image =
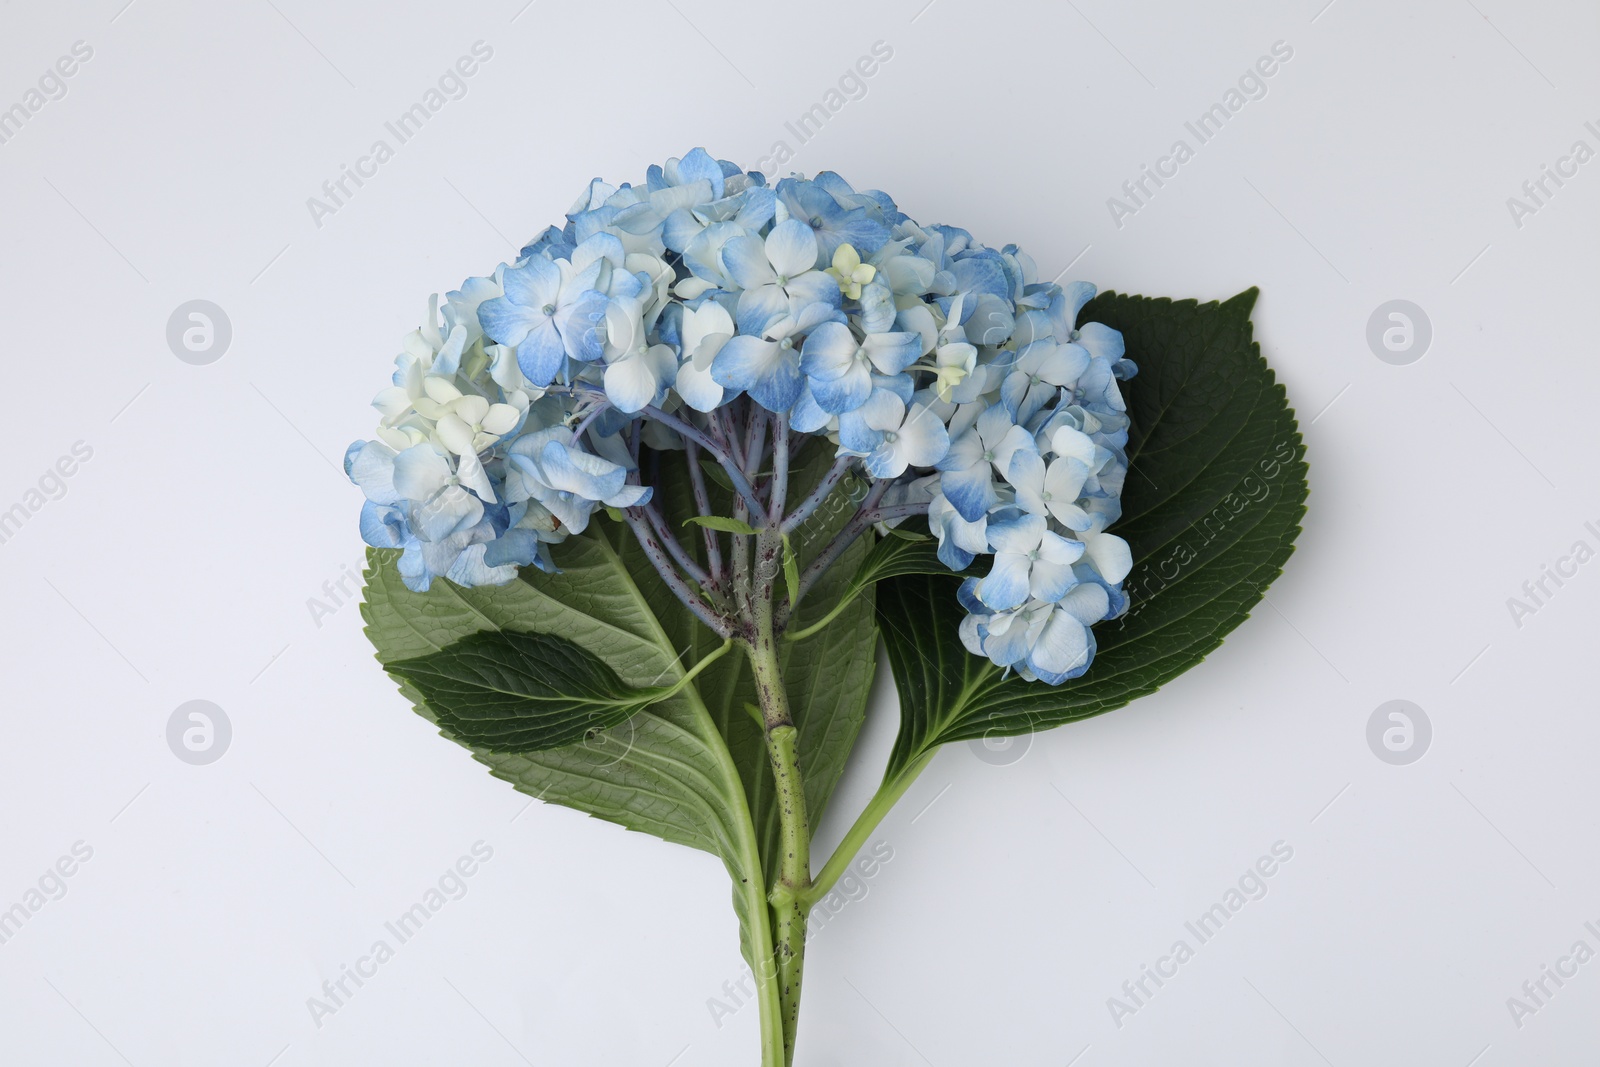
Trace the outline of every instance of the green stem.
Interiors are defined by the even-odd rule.
[[[935,753],[929,752],[911,763],[894,778],[885,780],[836,848],[826,864],[802,895],[801,902],[807,910],[830,891],[849,866],[872,833],[932,759]]]
[[[779,819],[779,868],[769,896],[773,923],[773,947],[776,959],[784,1039],[784,1066],[792,1063],[799,1012],[810,888],[810,832],[801,770],[797,751],[798,733],[792,720],[775,638],[773,595],[782,545],[780,533],[767,528],[756,538],[755,559],[754,633],[746,648],[762,714],[765,742],[775,782]]]
[[[787,1067],[790,1045],[786,1043],[786,1031],[783,1024],[784,1012],[779,972],[774,962],[772,917],[762,878],[762,864],[753,837],[742,851],[741,865],[745,873],[738,888],[744,899],[743,934],[756,987],[755,997],[759,1008],[761,1064],[765,1067]]]
[[[854,603],[865,587],[852,583],[844,595],[831,611],[817,622],[799,631],[785,630],[784,639],[788,641],[799,641],[814,635],[824,629]]]
[[[669,699],[691,683],[699,674],[733,647],[733,639],[725,639],[721,646],[701,658],[692,669],[670,687],[653,698],[652,703],[660,702]]]

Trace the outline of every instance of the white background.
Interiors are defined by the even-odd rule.
[[[799,1062],[818,1065],[1563,1065],[1593,1062],[1600,961],[1591,961],[1518,1027],[1506,1001],[1600,922],[1595,641],[1600,562],[1588,563],[1517,625],[1506,603],[1600,521],[1593,443],[1598,160],[1516,225],[1506,201],[1600,124],[1600,13],[1578,0],[1350,0],[1208,4],[938,0],[758,6],[733,0],[329,5],[300,0],[99,0],[3,8],[0,107],[10,106],[77,40],[94,55],[0,152],[0,278],[7,300],[0,511],[20,501],[78,440],[94,454],[0,549],[5,601],[0,908],[19,900],[79,840],[94,854],[0,951],[0,1060],[9,1065],[750,1065],[756,1056],[753,1007],[715,1025],[707,1002],[741,971],[725,876],[716,860],[516,795],[413,715],[373,661],[354,606],[322,591],[359,563],[358,494],[336,467],[428,295],[490,269],[565,210],[590,177],[640,181],[646,166],[697,145],[750,166],[786,140],[796,168],[890,191],[911,215],[1031,250],[1047,279],[1062,270],[1119,291],[1214,299],[1260,284],[1256,334],[1300,415],[1313,474],[1305,533],[1269,600],[1206,663],[1132,708],[1043,736],[1003,767],[959,744],[941,754],[878,833],[895,857],[811,945]],[[306,1003],[480,839],[494,854],[447,907],[319,1029]],[[410,143],[319,227],[305,204],[480,39],[494,55]],[[1115,225],[1106,203],[1279,40],[1294,56],[1139,212]],[[1294,855],[1228,926],[1118,1028],[1107,1004],[1278,840]],[[871,789],[896,726],[893,690],[881,674],[859,757],[821,833],[824,852]],[[1434,727],[1424,759],[1393,767],[1368,750],[1367,718],[1392,698],[1420,704]],[[190,767],[167,748],[167,718],[192,698],[225,708],[234,736],[223,759]],[[1434,339],[1420,362],[1389,366],[1368,349],[1367,317],[1397,297],[1424,308]],[[181,363],[165,340],[173,309],[199,297],[225,309],[233,343],[212,365]],[[807,145],[785,129],[879,40],[894,55]]]

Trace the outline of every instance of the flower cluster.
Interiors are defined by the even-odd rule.
[[[408,586],[422,591],[438,576],[465,586],[510,581],[522,565],[553,569],[549,546],[584,530],[598,508],[648,513],[654,489],[640,478],[639,449],[702,448],[725,465],[757,515],[765,489],[736,460],[734,426],[783,423],[786,442],[822,436],[872,483],[886,523],[925,512],[943,563],[956,571],[989,569],[960,586],[966,647],[1025,677],[1056,683],[1083,673],[1094,653],[1091,625],[1126,610],[1121,584],[1132,564],[1127,544],[1106,529],[1119,518],[1128,423],[1119,383],[1135,372],[1116,330],[1077,320],[1094,287],[1039,282],[1032,260],[1014,246],[987,249],[961,228],[916,224],[881,191],[858,192],[832,172],[775,182],[697,150],[651,169],[643,186],[591,183],[560,228],[551,227],[488,277],[475,277],[431,304],[425,325],[407,337],[392,382],[373,402],[381,414],[376,439],[351,445],[345,469],[367,495],[360,526],[368,544],[402,549],[399,567]]]

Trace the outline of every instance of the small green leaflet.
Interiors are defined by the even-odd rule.
[[[580,646],[557,635],[508,631],[482,631],[468,636],[436,652],[390,664],[389,670],[414,686],[437,715],[438,723],[463,743],[505,753],[539,752],[575,743],[627,720],[637,711],[671,693],[671,687],[631,688],[603,661]]]
[[[877,582],[891,577],[918,574],[950,575],[950,571],[938,560],[936,543],[926,531],[925,520],[917,518],[890,530],[889,535],[877,541],[859,569],[851,578],[838,604],[816,621],[807,619],[803,627],[793,624],[785,639],[801,640],[819,631],[828,625],[855,599]]]
[[[730,493],[734,492],[734,486],[728,474],[717,461],[707,458],[700,458],[699,464],[703,471],[717,484]]]
[[[758,532],[755,528],[744,522],[730,517],[716,516],[703,516],[695,515],[685,519],[682,525],[696,524],[719,531],[732,534],[754,535]]]
[[[798,598],[800,585],[798,564],[792,542],[789,536],[786,532],[783,536],[783,569],[789,601],[792,605]]]

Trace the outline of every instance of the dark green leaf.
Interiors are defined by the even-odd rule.
[[[565,747],[514,754],[464,741],[477,759],[525,794],[720,856],[734,880],[734,904],[743,919],[766,905],[765,892],[776,864],[778,825],[775,792],[759,725],[743,708],[757,699],[743,655],[726,654],[671,698],[654,703],[612,727]],[[463,589],[441,579],[425,594],[405,589],[395,568],[396,551],[370,550],[362,612],[368,635],[386,667],[434,653],[477,632],[556,633],[602,660],[631,688],[671,685],[723,645],[721,640],[695,620],[660,580],[632,536],[621,524],[595,520],[587,531],[553,548],[558,575],[527,568],[508,586]],[[784,644],[783,673],[797,729],[808,809],[815,831],[865,718],[867,696],[876,667],[876,625],[869,594],[852,604],[827,631],[809,640]],[[645,458],[665,514],[675,527],[695,508],[683,452],[664,452]],[[858,542],[806,597],[821,610],[832,607],[869,548]],[[792,541],[800,566],[813,558],[847,516],[838,509],[818,509],[827,513],[795,530]],[[819,443],[800,453],[791,469],[791,499],[803,499],[831,464],[832,450]],[[438,723],[439,717],[412,683],[396,671],[394,676],[421,716]],[[732,510],[732,494],[714,481],[708,486],[714,510]],[[703,536],[680,539],[704,562]],[[441,723],[444,736],[462,740]]]
[[[480,631],[424,656],[391,663],[389,670],[412,684],[436,714],[438,723],[463,743],[512,754],[536,752],[570,745],[624,722],[638,710],[660,698],[666,687],[635,689],[626,686],[608,664],[578,645],[558,635],[509,631]]]
[[[902,726],[888,769],[891,778],[939,745],[957,740],[1025,733],[1113,710],[1155,690],[1202,660],[1247,616],[1291,554],[1308,492],[1304,448],[1286,396],[1253,341],[1249,316],[1258,292],[1254,288],[1218,305],[1105,293],[1086,306],[1081,320],[1103,322],[1121,331],[1140,373],[1123,386],[1132,420],[1123,518],[1114,531],[1129,541],[1136,564],[1126,584],[1133,605],[1124,617],[1095,627],[1098,652],[1087,674],[1055,687],[1023,681],[966,652],[956,631],[964,613],[954,598],[959,578],[929,575],[899,576],[877,586],[878,613],[901,696]]]
[[[442,651],[473,634],[511,631],[557,633],[610,666],[624,685],[640,688],[676,682],[698,659],[657,614],[672,608],[687,614],[665,588],[624,526],[594,521],[586,533],[554,547],[561,574],[545,574],[529,567],[510,585],[461,588],[441,578],[424,594],[405,589],[395,568],[395,551],[370,549],[362,612],[369,640],[419,714],[439,725],[444,735],[460,741],[409,680],[392,669],[399,663]],[[735,869],[739,861],[740,824],[748,819],[740,780],[719,753],[721,741],[696,688],[692,684],[674,696],[650,706],[610,729],[562,748],[513,754],[461,740],[495,774],[529,795],[577,809],[628,828],[712,852]]]

